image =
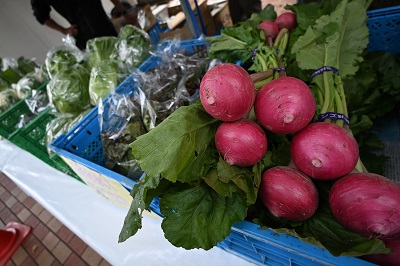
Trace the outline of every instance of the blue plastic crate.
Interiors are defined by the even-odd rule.
[[[155,23],[155,25],[147,31],[148,34],[151,42],[152,42],[153,45],[157,45],[160,41],[160,36],[158,35],[164,31],[159,23]]]
[[[341,265],[364,266],[375,265],[366,261],[353,257],[344,256],[336,257],[332,255],[327,251],[302,241],[295,237],[283,234],[279,234],[271,230],[264,230],[255,224],[247,221],[243,221],[233,225],[231,234],[217,246],[227,251],[259,265],[300,265],[304,266],[321,265]]]
[[[396,54],[400,53],[400,6],[396,6],[392,7],[367,11],[368,18],[367,23],[370,32],[368,50],[371,51],[384,51],[388,52],[392,54]]]

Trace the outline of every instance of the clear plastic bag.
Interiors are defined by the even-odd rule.
[[[1,86],[4,90],[4,87],[10,88],[11,84],[15,84],[23,77],[27,74],[34,71],[35,69],[39,67],[34,61],[33,59],[29,59],[22,57],[16,59],[12,58],[1,58],[0,65],[1,63],[0,78],[3,84]]]
[[[84,59],[84,55],[80,49],[75,45],[75,41],[71,36],[67,35],[63,40],[63,44],[55,47],[48,51],[45,60],[45,64],[47,73],[49,78],[53,78],[56,74],[60,73],[64,69],[80,63]]]
[[[17,96],[16,91],[13,89],[7,89],[0,91],[0,113],[1,113],[7,110],[15,104],[19,100]]]
[[[117,43],[116,44],[116,51],[113,58],[122,64],[125,69],[126,67],[130,73],[137,68],[149,57],[154,48],[148,35],[145,31],[133,25],[127,24],[120,30]]]
[[[38,68],[33,72],[29,73],[22,78],[15,84],[12,85],[13,89],[15,89],[18,97],[19,99],[23,99],[32,95],[34,91],[38,89],[47,79],[46,80],[46,75],[43,74],[43,70],[39,68]]]
[[[33,90],[31,95],[32,96],[25,99],[25,102],[29,108],[30,111],[35,114],[38,114],[45,110],[49,105],[49,99],[46,91],[45,90],[41,91]]]
[[[30,111],[25,113],[20,116],[19,121],[16,126],[17,129],[21,128],[29,123],[49,106],[49,100],[47,94],[45,90],[41,91],[33,90],[31,96],[24,99],[25,103],[29,109],[29,110]]]
[[[49,122],[46,126],[46,145],[49,155],[53,155],[56,153],[51,150],[49,145],[55,140],[62,135],[66,134],[86,116],[91,110],[87,110],[77,115],[66,113],[59,113],[54,110],[51,111],[55,114],[55,118]]]
[[[105,167],[130,178],[136,180],[141,176],[142,172],[138,167],[137,163],[131,151],[130,144],[139,136],[146,133],[148,130],[145,119],[150,126],[154,124],[155,115],[153,111],[145,98],[143,93],[139,89],[135,89],[129,94],[125,94],[113,93],[102,102],[99,103],[98,110],[98,115],[101,139],[102,140],[105,164]]]
[[[121,79],[118,73],[118,65],[116,61],[112,60],[106,60],[96,65],[96,66],[91,69],[89,84],[89,89],[90,101],[93,106],[95,106],[106,97],[111,93],[114,92],[116,87]]]
[[[179,107],[191,104],[199,99],[198,89],[203,76],[214,60],[204,57],[203,54],[196,53],[190,56],[180,53],[172,52],[176,47],[174,49],[169,46],[165,46],[165,53],[158,51],[157,56],[161,57],[161,61],[158,66],[147,72],[136,71],[132,75],[136,85],[144,92],[156,113],[157,117],[156,124],[160,123]],[[171,46],[176,44],[171,42]]]
[[[84,55],[88,63],[89,68],[97,67],[95,66],[105,60],[113,59],[112,58],[116,50],[116,45],[118,41],[118,38],[114,36],[103,36],[88,40],[86,45],[86,49]]]
[[[63,71],[54,76],[47,85],[47,91],[51,105],[55,107],[60,113],[67,113],[78,114],[91,107],[90,105],[89,86],[90,73],[82,65],[76,65],[63,69]]]

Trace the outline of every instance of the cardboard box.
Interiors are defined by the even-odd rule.
[[[142,16],[141,18],[139,14],[138,16],[138,20],[141,27],[143,29],[146,31],[147,31],[153,27],[157,22],[157,20],[152,11],[149,5],[147,5],[143,7],[143,11]]]
[[[212,17],[213,17],[216,29],[218,31],[224,28],[233,26],[233,23],[230,14],[228,4],[228,2],[224,2],[216,5],[214,7],[211,12]]]
[[[168,4],[163,4],[159,5],[152,7],[152,12],[158,21],[161,23],[167,22],[169,19],[168,8]]]
[[[159,34],[161,40],[172,39],[186,40],[193,39],[193,38],[188,25],[186,23],[183,27],[179,28],[177,28],[168,32],[164,32]]]
[[[181,4],[180,0],[171,0],[168,5],[168,12],[170,16],[173,16],[182,11]],[[196,8],[194,0],[188,0],[189,3],[193,11]],[[202,0],[198,0],[197,2],[199,6],[200,5]]]
[[[160,34],[160,39],[169,39],[178,37],[182,40],[189,39],[193,39],[190,29],[187,23],[180,27],[178,27],[181,23],[185,21],[185,16],[182,11],[174,16],[169,22],[168,20],[168,27],[172,30],[169,32]],[[204,25],[205,31],[207,36],[215,35],[216,29],[213,17],[211,15],[211,10],[207,5],[207,1],[202,1],[199,7],[200,12],[201,16],[201,22],[197,15],[196,8],[194,9],[194,13],[197,19],[197,24],[202,32],[202,24]]]
[[[206,35],[208,36],[212,36],[216,34],[216,28],[214,20],[211,14],[211,9],[208,7],[207,2],[208,1],[204,1],[199,7],[201,14],[202,21],[204,26]],[[202,30],[201,20],[197,19],[198,24],[201,30]]]

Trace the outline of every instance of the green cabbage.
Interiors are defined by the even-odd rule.
[[[53,52],[48,53],[47,58],[46,56],[45,63],[46,67],[49,77],[53,77],[62,71],[63,69],[68,68],[78,63],[80,61],[79,60],[76,54],[73,50],[61,49],[60,49]]]
[[[83,66],[79,65],[75,65],[65,69],[52,78],[47,86],[48,93],[51,104],[61,113],[67,113],[76,114],[80,113],[89,107],[90,107],[90,100],[88,87],[90,74]]]
[[[107,96],[117,87],[118,83],[118,66],[116,62],[112,60],[107,60],[98,64],[92,68],[90,78],[89,85],[89,89],[90,101],[92,105],[97,105],[99,101],[103,99]]]
[[[150,51],[154,48],[147,33],[144,31],[132,25],[126,24],[120,31],[117,44],[116,45],[116,57],[118,60],[131,68],[138,68],[150,55]]]
[[[89,66],[91,68],[95,67],[97,64],[105,60],[108,60],[113,57],[113,56],[115,52],[115,46],[117,42],[118,38],[113,36],[103,36],[105,37],[100,37],[88,40],[87,44],[86,45],[86,53]]]

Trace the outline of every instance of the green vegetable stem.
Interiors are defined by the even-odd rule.
[[[272,69],[272,75],[267,77],[264,79],[260,79],[255,82],[255,87],[257,90],[273,79],[286,75],[285,71],[283,71],[285,67],[281,57],[285,54],[288,45],[289,33],[287,29],[283,27],[279,32],[272,46],[268,45],[267,43],[263,43],[258,46],[255,53],[253,61],[253,65],[249,69],[249,71],[261,72],[265,72]]]

